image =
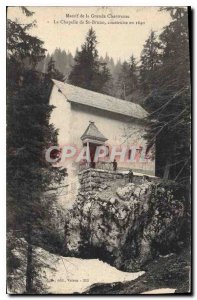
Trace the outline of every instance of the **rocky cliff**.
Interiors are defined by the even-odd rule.
[[[79,176],[81,186],[79,192],[78,197],[68,217],[66,227],[66,252],[70,255],[76,256],[100,258],[125,271],[138,270],[147,262],[160,254],[165,254],[175,251],[181,243],[180,233],[185,216],[185,210],[183,194],[179,187],[173,183],[164,183],[160,181],[146,177],[134,176],[132,183],[128,183],[128,177],[120,173],[95,170],[87,170],[82,172]]]

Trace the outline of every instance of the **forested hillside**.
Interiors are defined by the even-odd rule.
[[[139,102],[140,98],[132,97],[130,94],[136,90],[138,86],[137,84],[138,82],[139,71],[137,67],[137,63],[135,58],[132,54],[128,62],[119,60],[116,61],[106,53],[105,57],[101,56],[98,56],[98,61],[101,66],[106,66],[110,74],[110,78],[107,87],[104,91],[100,91],[119,98],[124,99],[134,102]],[[75,63],[74,57],[71,52],[58,48],[56,48],[51,55],[48,53],[44,59],[39,62],[37,66],[37,70],[41,72],[47,73],[48,65],[51,59],[55,62],[55,68],[64,75],[64,81],[68,82],[69,75]],[[133,81],[130,88],[130,81],[133,80]],[[80,50],[76,49],[76,53]],[[131,74],[129,73],[131,68]]]

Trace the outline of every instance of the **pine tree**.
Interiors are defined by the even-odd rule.
[[[138,73],[138,69],[136,59],[134,56],[135,55],[132,55],[129,62],[130,66],[130,70],[129,74],[130,73],[131,89],[131,93],[138,89],[139,85]]]
[[[111,74],[108,67],[107,66],[107,62],[106,64],[105,62],[101,64],[102,68],[101,72],[100,73],[101,86],[100,93],[111,95],[113,95],[113,83]]]
[[[110,58],[110,60],[108,64],[109,69],[113,77],[113,75],[115,66],[113,58]]]
[[[127,100],[133,92],[137,90],[138,86],[138,76],[137,72],[138,70],[136,60],[134,56],[132,55],[129,62],[125,61],[122,63],[121,67],[118,72],[118,76],[116,80],[116,84],[117,88],[116,95],[118,98],[123,98],[121,99]]]
[[[126,96],[130,94],[130,68],[129,64],[125,61],[126,62],[123,62],[120,75],[119,76],[120,93],[120,97],[125,100],[126,100]]]
[[[38,239],[39,232],[47,225],[53,214],[53,206],[55,199],[55,195],[47,196],[47,192],[49,185],[59,184],[65,175],[65,170],[50,164],[45,161],[43,153],[48,145],[57,143],[57,132],[53,126],[49,124],[50,114],[53,108],[48,103],[48,99],[51,86],[50,81],[41,74],[35,71],[36,63],[42,59],[45,53],[42,42],[38,38],[30,36],[27,31],[33,24],[21,25],[8,19],[8,26],[7,47],[8,51],[7,66],[7,207],[7,227],[9,236],[14,237],[8,239],[8,264],[11,266],[8,271],[14,274],[14,270],[18,265],[22,268],[26,263],[26,268],[25,273],[26,281],[24,293],[29,294],[39,293],[43,292],[43,287],[39,278],[38,273],[40,266],[39,258],[35,258],[34,247],[35,239]],[[26,247],[22,249],[25,254],[24,260],[17,262],[16,258],[13,260],[13,253],[10,249],[14,248],[13,241],[14,239],[21,242],[25,239]],[[25,7],[23,9],[27,15],[32,14]],[[9,263],[10,259],[18,263],[16,264]]]
[[[66,53],[66,51],[59,48],[56,48],[51,55],[47,54],[45,58],[38,62],[36,69],[40,72],[47,73],[48,63],[49,65],[50,60],[54,61],[56,71],[62,74],[63,74],[64,79],[67,79],[69,74],[71,70],[71,67],[74,63],[74,59],[71,53],[70,52]]]
[[[64,76],[57,68],[56,70],[55,63],[55,59],[54,61],[53,57],[51,57],[48,64],[47,70],[47,74],[48,74],[50,78],[62,81],[64,80]]]
[[[106,80],[109,80],[106,72],[106,64],[105,67],[99,62],[98,52],[96,48],[98,41],[97,43],[96,32],[91,27],[86,37],[86,41],[81,47],[81,51],[77,51],[75,58],[75,63],[73,67],[69,76],[69,81],[70,83],[81,87],[87,89],[100,92],[102,91],[102,87],[106,84]],[[102,75],[106,75],[103,78]]]
[[[141,61],[140,72],[140,78],[141,88],[145,95],[147,95],[151,92],[152,93],[155,88],[157,84],[157,77],[156,72],[161,63],[160,58],[160,44],[157,40],[157,39],[156,35],[154,31],[151,31],[149,38],[146,41],[143,50],[141,54],[141,58],[140,63]]]
[[[156,145],[156,165],[157,175],[172,179],[189,184],[190,172],[190,140],[191,136],[190,129],[191,98],[190,83],[189,47],[188,34],[188,19],[187,10],[183,8],[166,8],[171,14],[172,20],[170,24],[166,26],[160,36],[160,41],[162,49],[161,64],[156,72],[157,80],[157,84],[154,90],[150,94],[148,98],[148,108],[151,114],[148,119],[153,120],[150,129],[146,132],[150,147],[155,141]]]

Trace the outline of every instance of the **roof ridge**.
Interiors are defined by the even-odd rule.
[[[148,114],[148,112],[139,104],[125,100],[120,99],[109,95],[103,94],[80,87],[53,79],[52,80],[54,83],[61,91],[68,101],[94,107],[100,109],[106,110],[111,112],[133,117],[139,119],[144,119]],[[81,93],[88,93],[85,96],[86,99],[82,99],[76,94],[80,92],[81,90]],[[100,102],[98,98],[98,97],[102,98]],[[113,100],[115,105],[112,105]],[[66,87],[68,90],[65,91]],[[94,95],[95,97],[92,96]]]
[[[123,102],[127,101],[125,102],[130,103],[137,106],[142,107],[140,108],[144,109],[141,105],[131,101],[125,100],[109,95],[101,93],[87,89],[80,87],[76,85],[71,84],[64,82],[59,81],[54,79],[51,80],[55,83],[56,82],[66,85],[67,85],[78,88],[79,89],[80,89],[91,92],[91,93],[95,93],[99,95],[103,95],[108,97],[111,98],[118,100],[122,102]]]

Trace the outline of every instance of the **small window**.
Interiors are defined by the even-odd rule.
[[[132,151],[133,150],[129,149],[128,154],[128,158],[130,161]]]
[[[106,146],[107,150],[107,155],[105,156],[109,157],[109,146]]]

